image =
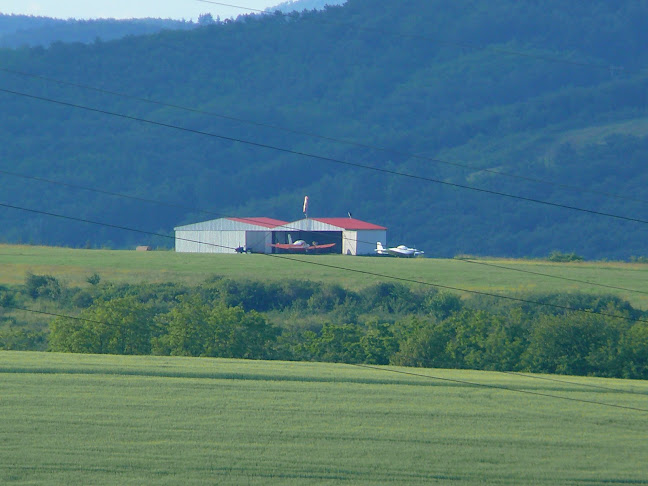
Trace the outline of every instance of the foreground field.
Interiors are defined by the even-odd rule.
[[[648,484],[646,425],[647,412],[606,406],[570,400],[587,400],[648,410],[648,382],[560,377],[561,383],[516,375],[468,371],[392,369],[448,379],[513,388],[570,398],[566,400],[346,365],[206,359],[69,355],[42,353],[0,352],[0,483],[33,484],[369,484],[492,483],[507,484]]]
[[[608,288],[524,273],[515,270],[529,271],[622,288],[645,291],[648,287],[648,265],[612,262],[555,263],[539,260],[499,260],[480,259],[478,264],[456,260],[426,258],[412,259],[347,257],[340,255],[296,256],[180,254],[173,252],[145,252],[102,250],[87,250],[30,246],[0,245],[0,284],[23,284],[27,272],[52,275],[72,285],[87,285],[86,279],[95,272],[105,280],[120,282],[156,282],[177,281],[197,283],[214,274],[230,277],[269,280],[307,279],[316,281],[336,283],[351,289],[360,289],[378,281],[389,281],[387,277],[369,275],[365,272],[485,292],[511,292],[524,291],[614,293],[642,309],[648,309],[648,294]],[[514,270],[497,267],[508,267]]]

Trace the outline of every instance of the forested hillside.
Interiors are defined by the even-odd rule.
[[[98,39],[105,40],[110,40],[122,38],[128,35],[140,35],[159,32],[164,29],[170,29],[174,30],[195,28],[196,24],[191,22],[152,18],[123,20],[111,19],[80,20],[74,19],[59,19],[21,15],[8,15],[0,13],[0,47],[47,46],[54,42],[77,42],[90,43]]]
[[[345,5],[300,14],[251,16],[246,20],[88,45],[55,43],[52,47],[0,51],[0,88],[226,137],[220,138],[181,131],[4,92],[0,93],[0,156],[2,171],[0,203],[170,234],[174,225],[222,216],[268,216],[289,220],[301,218],[301,199],[310,195],[312,216],[352,215],[389,227],[389,243],[416,245],[430,255],[450,256],[459,253],[525,256],[547,255],[551,250],[574,251],[589,258],[623,258],[646,254],[646,225],[442,184],[433,180],[643,220],[648,199],[648,118],[646,113],[648,1],[590,2],[533,1],[349,0]],[[0,211],[3,241],[120,247],[149,239],[143,235],[5,208]],[[8,175],[7,171],[177,204],[184,208],[157,205]],[[409,174],[405,177],[254,146],[238,140]],[[186,107],[192,111],[139,101],[135,97]],[[81,88],[79,84],[131,96],[125,97]],[[36,74],[42,78],[20,76],[8,70]]]

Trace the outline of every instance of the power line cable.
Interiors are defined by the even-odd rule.
[[[496,389],[505,391],[549,398],[589,404],[623,409],[642,412],[648,412],[648,409],[608,403],[591,400],[568,397],[521,389],[492,384],[480,383],[463,380],[449,378],[426,374],[417,373],[363,364],[349,364],[352,366],[370,369],[379,371],[396,373],[429,379],[479,387],[492,389]]]
[[[465,258],[456,258],[457,260],[468,263],[512,271],[562,280],[585,284],[615,290],[619,290],[648,295],[648,291],[644,291],[640,290],[603,284],[596,283],[588,281],[553,275],[517,268],[502,266],[480,261],[477,261]]]
[[[635,411],[648,412],[648,409],[642,409],[640,408],[608,403],[562,396],[507,387],[499,385],[492,385],[456,379],[447,378],[425,374],[410,372],[363,364],[348,363],[349,365],[359,367],[372,369],[385,372],[399,373],[431,379],[479,387],[494,388],[516,393],[528,394],[550,398],[572,401],[616,408],[626,409]],[[53,317],[58,317],[82,322],[86,322],[103,325],[109,327],[115,327],[124,329],[129,327],[120,324],[106,321],[101,321],[51,312],[42,311],[16,306],[12,306],[4,304],[0,304],[1,308],[30,312]],[[630,393],[644,395],[646,394],[595,385],[562,381],[543,377],[512,372],[498,372],[501,373],[530,378],[544,379],[558,382],[604,389],[610,391],[622,393]]]
[[[223,213],[171,203],[163,201],[139,197],[121,193],[99,189],[87,186],[74,184],[23,174],[0,169],[0,174],[56,185],[93,192],[106,195],[143,202],[157,204],[169,207],[208,214],[213,216],[226,217],[232,217]],[[273,228],[275,230],[300,232],[304,229],[290,226],[290,222]],[[251,217],[245,217],[243,218],[237,218],[251,224],[260,224],[265,225],[265,221]],[[376,243],[347,237],[343,240],[359,243],[375,244]],[[329,232],[309,230],[308,233],[323,236],[330,236]]]
[[[644,411],[648,411],[648,410],[640,409],[635,408],[616,405],[607,404],[586,400],[574,399],[566,397],[562,397],[545,394],[534,392],[527,392],[529,391],[510,389],[511,388],[497,386],[466,382],[467,381],[449,380],[450,381],[460,382],[462,383],[469,384],[477,386],[486,386],[498,388],[503,389],[510,391],[520,392],[527,393],[531,393],[535,395],[540,395],[548,397],[557,398],[568,400],[573,400],[581,402],[590,403],[594,403],[600,405],[610,406],[614,407],[630,409]],[[527,178],[521,176],[517,176],[508,174],[500,173],[496,171],[491,171],[487,169],[480,169],[486,172],[492,172],[497,174],[504,175],[512,177],[517,177],[538,182],[550,183],[551,182]],[[72,318],[74,317],[69,316],[65,316],[58,314],[50,313],[23,308],[18,308],[22,310],[55,316]],[[73,318],[76,319],[90,322],[101,323],[98,321],[94,321],[86,319],[78,318]],[[475,169],[470,166],[464,166],[461,164],[455,164],[449,163],[452,165],[456,165]],[[380,150],[389,150],[387,149],[382,149],[374,147],[364,146],[368,148],[372,148]],[[505,52],[509,54],[525,55],[521,53]],[[138,199],[143,201],[147,201],[146,199],[133,197],[133,199]],[[465,45],[462,47],[468,47],[475,48],[474,46]],[[435,377],[431,377],[436,379],[445,380],[443,378]],[[117,195],[118,194],[105,192],[105,193],[113,195]],[[472,291],[467,290],[457,289],[463,291],[470,292]],[[419,376],[429,377],[430,376],[424,375],[416,375]],[[167,236],[165,235],[156,234],[156,236]],[[145,120],[138,120],[141,121],[149,122],[151,121]],[[538,56],[526,56],[529,57],[534,57],[538,58]],[[89,222],[99,224],[94,222],[88,221],[87,220],[84,222]],[[541,305],[548,305],[543,303],[538,303]],[[621,316],[616,316],[608,315],[614,317],[623,317]],[[619,217],[612,215],[608,215],[606,216]],[[218,3],[216,2],[205,2],[208,3]],[[135,230],[127,228],[132,231],[139,231]],[[593,192],[591,191],[585,190],[585,192]],[[114,225],[110,225],[108,226],[117,227]],[[413,155],[409,155],[413,157],[418,157]],[[128,229],[123,226],[122,229]],[[633,291],[628,289],[620,289],[623,290],[628,290]],[[371,367],[369,366],[360,365],[360,366]],[[601,193],[604,195],[608,195],[609,194]],[[160,203],[159,200],[154,202]],[[570,62],[572,65],[576,63]],[[580,63],[578,65],[586,65]],[[7,208],[11,206],[5,205]],[[376,366],[372,368],[378,369]],[[353,143],[351,142],[343,142],[346,143]],[[312,134],[311,134],[311,136],[317,136]],[[448,163],[443,161],[442,161],[442,163]],[[612,195],[612,197],[618,197],[613,195]],[[147,200],[151,203],[153,201]],[[200,1],[206,1],[204,0],[197,0]],[[422,282],[415,282],[418,283],[424,283]],[[568,185],[563,187],[569,187]],[[575,207],[570,209],[576,209]],[[413,374],[412,372],[407,374]],[[629,219],[627,218],[621,218],[624,219]],[[577,309],[571,309],[574,310],[579,310]],[[388,370],[391,371],[396,371],[394,370]],[[225,5],[224,3],[220,5]],[[548,58],[544,60],[549,60]],[[154,121],[150,123],[155,123]],[[181,128],[180,126],[176,128]],[[239,139],[235,141],[240,141]],[[399,175],[404,175],[403,173]],[[465,188],[470,188],[469,186]],[[351,270],[350,268],[346,270]],[[515,270],[514,268],[510,270]],[[393,278],[392,276],[388,278]],[[429,285],[434,285],[433,283]],[[614,288],[613,286],[609,288]],[[592,66],[591,64],[588,65]],[[336,267],[339,268],[343,267]],[[454,44],[457,45],[459,44]],[[243,120],[238,120],[241,121]],[[313,155],[308,155],[311,156]],[[377,168],[372,168],[375,169]],[[97,191],[100,192],[102,191]],[[627,199],[629,198],[624,198]],[[25,208],[20,208],[23,209]],[[152,234],[154,233],[149,233]],[[531,273],[533,272],[528,272]],[[387,277],[389,276],[384,276]],[[584,282],[587,283],[589,282]],[[639,292],[641,291],[636,291]],[[605,315],[607,314],[602,314]]]
[[[544,376],[530,374],[526,373],[507,371],[497,371],[500,373],[523,377],[531,379],[535,379],[542,380],[575,386],[579,386],[586,387],[608,391],[646,396],[648,393],[634,391],[634,390],[615,388],[583,382],[576,382],[551,378]]]
[[[643,412],[648,412],[648,409],[644,409],[640,408],[608,403],[562,396],[507,387],[499,385],[492,385],[456,379],[447,378],[431,375],[390,369],[371,365],[347,363],[352,366],[371,369],[379,371],[397,373],[466,385],[498,389],[516,393],[529,394],[548,398],[565,400],[597,405]],[[78,321],[99,324],[109,327],[128,328],[128,327],[120,324],[106,321],[101,321],[56,313],[36,310],[22,307],[0,304],[1,308],[18,310]],[[633,393],[641,395],[645,394],[624,390],[616,389],[594,385],[582,384],[584,386],[590,386],[596,388],[601,388],[611,391],[622,393]],[[529,378],[537,378],[544,379],[541,377],[511,372],[513,376],[521,376]],[[578,383],[559,381],[561,380],[550,380],[563,383],[578,384]]]
[[[56,185],[95,192],[101,194],[144,202],[162,205],[169,207],[204,213],[214,216],[227,217],[224,213],[217,212],[150,199],[94,188],[87,186],[73,184],[2,170],[0,168],[0,174],[23,178]],[[643,294],[648,295],[648,292],[630,288],[613,286],[604,284],[548,274],[515,268],[501,266],[463,258],[454,258],[459,261],[487,266],[509,271],[514,271],[572,282],[581,283],[597,287]],[[303,231],[303,229],[290,226],[286,223],[273,229],[284,231]],[[266,223],[253,217],[240,218],[251,224]],[[344,238],[348,241],[359,243],[375,244],[373,242],[350,238]],[[307,231],[315,235],[328,236],[329,233],[321,231]]]
[[[365,148],[389,151],[391,150],[353,142],[326,137],[306,132],[297,131],[228,116],[161,102],[122,94],[117,92],[95,88],[88,86],[30,74],[18,71],[0,68],[0,71],[5,71],[11,73],[62,84],[96,91],[104,93],[184,110],[216,116],[257,125],[325,139],[330,141],[353,144]],[[8,171],[0,170],[3,174],[81,189],[109,195],[158,204],[208,214],[222,216],[223,214],[196,208],[139,197],[122,194],[84,186],[70,184]],[[611,286],[539,273],[535,273],[537,275],[566,280],[613,289],[641,293],[648,293],[632,289]],[[554,184],[550,181],[546,181],[492,171],[485,169],[483,170],[501,175],[516,177],[539,182]],[[642,202],[646,201],[605,193],[599,193],[607,196],[633,200]],[[394,151],[403,155],[435,161],[436,159]],[[440,162],[480,170],[476,167],[459,164],[438,160]],[[493,267],[535,274],[532,272],[493,265]],[[582,189],[560,184],[555,185],[572,189],[580,190]],[[598,192],[594,191],[583,190],[583,192]],[[471,262],[485,265],[481,262]],[[253,218],[246,218],[253,222]]]
[[[615,392],[622,393],[635,394],[644,396],[648,396],[648,393],[638,392],[631,390],[608,387],[600,385],[596,385],[587,383],[582,383],[545,377],[543,376],[526,374],[521,372],[494,370],[488,370],[494,373],[499,373],[525,377],[531,379],[536,379],[548,381],[575,386],[581,386]],[[428,368],[435,368],[434,363],[430,360],[424,359],[417,357],[415,361],[422,363]]]
[[[12,74],[87,90],[138,101],[155,105],[200,114],[251,125],[319,139],[332,142],[420,160],[429,161],[438,164],[451,166],[504,177],[552,186],[571,191],[599,195],[611,198],[626,200],[648,204],[647,200],[602,191],[598,191],[544,179],[515,174],[458,162],[447,161],[443,159],[405,152],[389,148],[376,146],[350,140],[326,136],[306,131],[292,129],[224,114],[164,102],[147,98],[125,94],[114,91],[29,73],[0,67],[0,71]]]
[[[499,192],[486,190],[469,186],[465,186],[399,172],[362,165],[316,155],[297,152],[286,149],[243,141],[241,142],[288,152],[327,160],[348,165],[415,178],[448,185],[520,199],[570,209],[642,223],[648,223],[648,221],[631,218],[553,203],[545,201],[536,200]],[[177,129],[234,141],[240,141],[229,137],[223,137],[218,135],[177,126],[129,116],[125,115],[59,101],[11,91],[0,89],[9,93],[65,105],[129,119]],[[215,215],[220,215],[214,212],[133,196],[81,186],[58,182],[46,179],[0,170],[0,173],[32,179],[50,183],[56,183],[70,187],[74,187],[94,191],[105,194],[165,205],[190,210],[195,210]],[[636,290],[599,284],[543,274],[538,274],[548,277],[574,281],[604,287],[633,292],[646,293]],[[533,272],[517,269],[510,269],[517,271],[531,273]],[[254,221],[253,217],[247,220]],[[290,227],[285,227],[290,230]]]
[[[23,93],[19,93],[7,90],[0,89],[2,91],[37,99],[56,103],[102,113],[163,126],[201,134],[213,136],[230,140],[239,141],[230,137],[223,137],[217,135],[186,128],[138,118],[126,115],[114,113],[87,107],[34,96]],[[324,158],[336,162],[386,172],[429,181],[444,184],[497,194],[518,199],[529,200],[528,198],[476,188],[449,183],[445,181],[439,181],[410,174],[400,173],[394,171],[356,164],[336,159]],[[545,201],[531,200],[554,206],[562,207],[584,211],[589,213],[602,215],[644,223],[648,223],[647,221],[615,215],[589,210],[556,204]],[[136,200],[160,203],[160,202],[132,196],[123,195],[107,191],[98,190],[96,191],[106,194],[123,197],[128,197]],[[53,181],[22,175],[21,176],[53,183]],[[161,203],[186,209],[191,208],[171,204]],[[285,151],[292,153],[298,153],[284,149],[271,147],[278,150]],[[88,190],[96,190],[84,186],[75,186]],[[617,290],[635,291],[635,290],[623,288],[617,288]],[[318,158],[324,157],[308,154],[302,154]],[[11,173],[8,171],[0,171],[7,174],[16,175],[16,173]],[[70,184],[61,183],[61,185],[74,186]],[[558,278],[554,276],[544,275],[549,277]],[[598,285],[612,288],[612,286]],[[524,270],[514,269],[518,272]],[[261,144],[252,143],[256,146]],[[580,282],[591,284],[591,282]],[[566,281],[571,279],[564,278]],[[212,212],[210,214],[218,214]],[[640,291],[635,292],[644,293]]]
[[[538,199],[515,195],[508,193],[455,183],[398,171],[346,161],[339,159],[280,147],[217,134],[129,115],[62,101],[7,89],[0,88],[0,92],[23,97],[102,114],[162,127],[168,128],[243,144],[260,148],[264,148],[290,154],[367,170],[414,179],[457,188],[529,202],[557,208],[565,209],[637,223],[648,224],[648,220],[630,217],[572,206]]]
[[[546,306],[559,308],[576,312],[582,312],[627,320],[637,322],[648,322],[647,320],[629,318],[625,316],[574,308],[499,295],[465,289],[455,288],[438,284],[382,274],[332,265],[295,259],[278,255],[264,254],[265,256],[341,270],[348,271],[413,283],[489,296]],[[648,410],[587,400],[578,399],[516,389],[500,386],[490,385],[418,374],[409,372],[403,372],[369,365],[355,364],[357,366],[392,372],[397,372],[434,379],[478,386],[503,389],[504,390],[580,402],[648,412]],[[16,209],[81,222],[163,237],[168,238],[175,238],[167,235],[121,226],[47,212],[0,203],[0,206],[12,209]],[[3,305],[3,307],[53,316],[107,325],[108,323],[95,320],[49,312],[41,311],[20,307]],[[228,248],[222,245],[207,243],[181,238],[176,239],[213,246]]]
[[[580,309],[567,306],[536,301],[510,296],[456,287],[390,275],[317,262],[297,259],[283,255],[262,253],[263,256],[326,268],[351,272],[374,277],[378,277],[450,290],[503,299],[535,305],[547,306],[564,310],[614,318],[635,322],[641,322],[648,323],[648,320],[586,309]],[[233,247],[184,238],[118,225],[44,211],[17,206],[4,203],[0,203],[0,207],[28,212],[78,222],[102,226],[164,238],[183,241],[221,248],[236,250]]]
[[[0,174],[40,182],[76,189],[83,190],[100,194],[143,202],[151,203],[184,210],[219,216],[224,214],[206,210],[178,204],[121,193],[96,188],[88,186],[69,183],[10,171],[0,169]],[[255,218],[245,218],[253,221]]]
[[[33,313],[56,317],[66,318],[85,322],[101,324],[105,324],[104,322],[91,319],[84,318],[77,316],[73,316],[56,313],[37,310],[23,307],[8,305],[0,303],[0,307],[16,310],[24,311]]]
[[[267,15],[276,15],[276,12],[279,12],[280,15],[287,15],[283,13],[278,11],[272,13],[265,10],[247,7],[219,2],[203,0],[195,0],[202,3],[206,3],[238,9],[257,13],[261,13]]]

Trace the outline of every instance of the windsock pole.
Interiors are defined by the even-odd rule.
[[[305,216],[306,220],[308,217],[308,211],[309,197],[307,196],[305,196],[303,206],[303,212]]]

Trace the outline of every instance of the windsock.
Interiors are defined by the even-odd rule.
[[[303,212],[306,216],[308,212],[308,208],[309,200],[308,196],[305,196],[303,206]]]

